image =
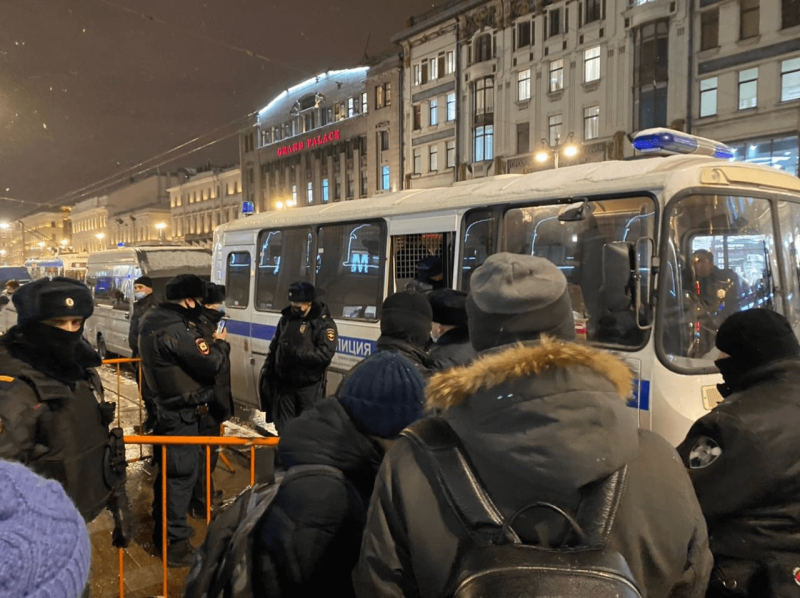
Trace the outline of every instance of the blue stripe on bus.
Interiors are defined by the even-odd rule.
[[[626,404],[630,407],[636,408],[638,403],[638,408],[641,410],[648,411],[650,407],[649,401],[650,401],[650,380],[641,380],[641,381],[634,379],[634,397]],[[638,392],[641,387],[641,393]]]
[[[240,336],[267,341],[271,341],[277,327],[272,325],[258,324],[234,320],[227,320],[227,325],[228,333]],[[366,357],[378,351],[376,341],[352,337],[347,337],[339,336],[338,341],[337,352],[343,354],[359,357]]]

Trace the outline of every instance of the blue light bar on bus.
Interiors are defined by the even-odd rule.
[[[255,214],[254,203],[251,201],[243,201],[241,207],[241,213],[246,216]]]
[[[684,154],[695,154],[706,155],[724,159],[731,159],[735,156],[733,149],[726,145],[718,142],[665,128],[645,129],[634,135],[633,142],[634,149],[644,152],[650,152],[665,151]]]

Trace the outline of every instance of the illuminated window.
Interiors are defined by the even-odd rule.
[[[383,87],[384,86],[380,85],[375,87],[375,109],[379,109],[384,107],[384,100]]]
[[[447,103],[446,107],[447,115],[446,117],[448,122],[456,120],[456,93],[449,93],[447,96]]]
[[[322,199],[323,203],[327,203],[329,200],[329,181],[326,177],[322,181]]]
[[[549,90],[551,92],[555,92],[563,89],[564,85],[563,74],[563,59],[550,61],[549,70],[550,75]]]
[[[556,147],[561,136],[562,122],[562,115],[560,114],[549,116],[548,122],[549,138],[549,143],[551,147]]]
[[[596,45],[596,47],[588,49],[584,51],[584,81],[588,83],[589,82],[595,81],[600,79],[600,47]]]
[[[439,78],[439,67],[438,58],[436,59],[431,59],[430,64],[430,79],[435,80]]]
[[[757,95],[758,67],[739,71],[738,78],[738,90],[739,94],[738,107],[741,110],[757,107]]]
[[[434,144],[430,146],[429,151],[429,171],[434,172],[438,171],[438,146]]]
[[[297,185],[292,185],[292,199],[294,203],[294,205],[297,205],[297,193],[298,195],[297,189]]]
[[[307,184],[307,201],[309,204],[313,203],[313,183],[314,182],[310,181]]]
[[[599,106],[592,106],[590,107],[584,108],[584,140],[591,140],[599,137]]]
[[[386,191],[390,190],[390,166],[382,166],[382,174],[381,178],[382,182],[382,190]]]
[[[356,109],[355,98],[350,97],[352,98],[348,98],[347,105],[347,117],[349,118],[354,116],[355,114]]]
[[[361,95],[361,112],[362,114],[366,114],[368,109],[367,102],[367,94],[368,93],[364,92]]]
[[[385,106],[391,106],[391,84],[392,83],[388,82],[384,84],[384,86]]]
[[[519,72],[518,75],[518,101],[525,101],[530,99],[530,69],[526,69]]]
[[[429,103],[429,125],[432,126],[438,125],[438,99],[431,99]]]
[[[447,74],[452,74],[455,70],[455,51],[448,51],[446,54],[446,70]]]
[[[781,101],[787,101],[800,99],[800,57],[791,59],[781,62]]]
[[[473,131],[473,153],[475,162],[493,159],[493,125],[475,127]]]
[[[705,117],[715,115],[717,112],[717,102],[718,80],[717,76],[700,81],[700,117]]]

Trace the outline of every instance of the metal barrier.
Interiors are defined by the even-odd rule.
[[[172,436],[132,435],[123,437],[124,444],[139,444],[139,458],[127,460],[133,462],[143,459],[143,445],[161,445],[161,463],[165,465],[167,456],[167,447],[177,445],[196,445],[205,447],[206,507],[206,524],[210,523],[212,511],[211,480],[211,447],[242,447],[249,448],[250,468],[249,482],[251,486],[255,484],[255,447],[276,447],[280,440],[275,437],[266,438],[232,437],[224,437],[224,424],[219,436]],[[138,400],[139,430],[142,430],[143,420],[142,377],[141,360],[137,358],[117,358],[103,360],[103,364],[116,365],[117,426],[122,428],[122,402],[124,398],[121,387],[121,364],[132,363],[140,364],[137,368],[138,376]],[[161,465],[161,482],[162,544],[161,548],[164,598],[168,596],[167,529],[167,479],[166,468]],[[120,548],[118,552],[119,566],[119,596],[123,598],[125,593],[124,568],[124,549]],[[232,474],[234,469],[226,457],[220,452],[219,457]]]

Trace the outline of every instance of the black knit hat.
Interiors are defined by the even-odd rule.
[[[44,278],[21,286],[11,297],[18,314],[17,324],[21,325],[31,322],[63,317],[80,317],[86,319],[93,313],[93,300],[89,289],[81,282],[74,279],[63,277],[56,277],[52,279]]]
[[[380,325],[381,333],[386,336],[409,341],[418,346],[424,346],[430,338],[432,323],[432,311],[430,303],[424,295],[408,292],[398,292],[386,298],[383,303]]]
[[[310,283],[300,281],[302,282],[295,282],[290,285],[288,293],[288,298],[290,302],[304,303],[313,301],[315,297],[315,287]]]
[[[432,310],[432,321],[444,325],[466,328],[468,321],[466,309],[466,303],[467,293],[460,291],[449,289],[436,289],[427,294]]]
[[[726,319],[719,328],[716,338],[716,345],[719,350],[733,358],[744,368],[751,369],[781,359],[800,356],[800,344],[789,323],[784,316],[768,309],[757,308],[735,313]]]
[[[370,356],[355,368],[349,378],[345,380],[343,389],[338,393],[338,398],[358,428],[370,435],[388,439],[397,437],[400,431],[421,417],[423,408],[425,381],[410,361],[401,355],[387,351],[381,351]]]
[[[140,277],[134,280],[134,285],[140,284],[150,288],[152,289],[153,287],[153,283],[151,278],[147,276],[140,276]]]
[[[573,314],[565,276],[556,266],[544,258],[502,252],[491,256],[471,275],[470,290],[466,303],[471,343],[478,351],[519,341],[536,340],[544,333],[563,340],[573,340],[575,335]]]
[[[170,301],[185,299],[190,298],[194,299],[203,298],[205,294],[205,285],[203,280],[197,276],[192,274],[181,274],[169,280],[166,286],[166,299]]]
[[[205,282],[204,286],[205,288],[205,293],[203,297],[203,304],[207,305],[220,304],[224,302],[226,294],[226,289],[225,285],[221,285],[211,282]]]

